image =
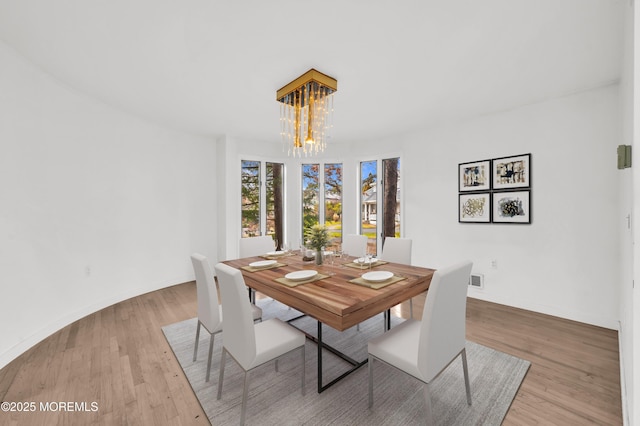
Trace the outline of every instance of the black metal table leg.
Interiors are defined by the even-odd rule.
[[[384,331],[386,331],[390,330],[391,326],[391,316],[390,311],[388,308],[385,312],[384,310]]]
[[[317,321],[317,392],[320,393],[324,390],[322,384],[322,348],[323,344],[322,339],[322,323],[319,321]]]
[[[368,363],[368,359],[361,361],[357,361],[335,348],[322,341],[322,322],[317,321],[317,337],[296,326],[292,322],[307,315],[303,314],[286,321],[291,325],[305,334],[306,338],[317,344],[317,392],[321,393],[342,379]],[[337,356],[348,363],[352,365],[352,367],[339,376],[332,380],[327,384],[323,384],[323,364],[322,360],[323,349],[328,351]]]
[[[317,383],[318,393],[321,393],[361,367],[368,363],[368,358],[360,362],[353,359],[342,352],[328,345],[322,341],[322,323],[317,320],[318,334],[318,338],[316,339],[309,335],[307,337],[316,342],[318,349],[318,374]],[[352,367],[325,385],[323,384],[322,369],[322,349],[325,349],[352,365]]]

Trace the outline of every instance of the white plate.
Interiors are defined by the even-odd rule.
[[[360,263],[365,264],[367,264],[372,263],[370,264],[376,263],[378,259],[374,258],[369,259],[365,258],[359,258],[354,260],[354,263],[358,264]]]
[[[274,251],[266,253],[266,255],[271,256],[281,256],[285,254],[287,252],[283,251]]]
[[[277,264],[277,261],[273,260],[266,260],[262,261],[258,261],[250,263],[249,266],[253,267],[254,268],[264,268]]]
[[[389,271],[373,271],[363,274],[362,277],[363,279],[370,282],[380,282],[385,281],[393,277],[393,273]]]
[[[313,277],[317,275],[319,273],[315,270],[299,270],[301,271],[297,271],[286,274],[285,277],[286,278],[290,280],[297,281],[305,280]]]

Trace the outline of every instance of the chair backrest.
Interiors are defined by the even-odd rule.
[[[247,371],[256,358],[256,347],[255,334],[252,310],[241,271],[220,262],[215,267],[221,294],[223,315],[225,321],[223,335],[224,346],[237,362]]]
[[[412,240],[408,238],[400,238],[386,237],[384,241],[382,252],[380,259],[391,262],[409,265],[411,264],[412,248]]]
[[[426,297],[421,325],[418,355],[418,368],[428,382],[437,375],[465,346],[465,330],[467,290],[472,266],[472,261],[466,261],[449,267],[437,270],[434,274]]]
[[[239,254],[240,258],[250,257],[254,256],[258,256],[275,250],[275,243],[272,237],[267,235],[268,236],[262,236],[246,238],[241,238],[239,242]]]
[[[199,320],[209,332],[214,332],[222,320],[220,316],[219,301],[214,277],[208,261],[206,257],[197,253],[190,255],[196,278],[197,294],[197,311]]]
[[[367,249],[367,242],[368,238],[363,235],[351,234],[343,235],[342,250],[351,256],[361,257],[366,255]]]

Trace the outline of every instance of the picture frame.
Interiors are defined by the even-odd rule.
[[[459,194],[459,217],[458,221],[461,223],[491,223],[491,192],[474,192],[472,193],[463,193]]]
[[[531,224],[531,190],[523,190],[521,191],[514,191],[492,192],[492,223],[519,224]]]
[[[521,155],[492,159],[492,164],[491,168],[492,172],[492,185],[494,190],[498,190],[518,188],[529,188],[531,185],[531,153]]]
[[[491,160],[484,160],[475,162],[459,163],[459,192],[482,191],[488,191],[491,187]]]

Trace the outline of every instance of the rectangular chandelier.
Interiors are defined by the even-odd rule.
[[[280,114],[281,134],[283,145],[287,147],[288,155],[301,157],[316,154],[324,151],[329,130],[332,126],[333,114],[333,95],[337,88],[337,80],[314,69],[311,69],[293,81],[289,83],[277,91],[276,99],[281,103]]]

